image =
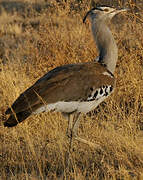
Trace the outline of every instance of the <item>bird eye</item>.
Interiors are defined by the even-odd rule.
[[[110,10],[106,8],[106,9],[103,10],[106,12],[108,12]]]

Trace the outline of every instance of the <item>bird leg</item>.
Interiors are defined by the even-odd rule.
[[[79,126],[80,120],[80,113],[74,112],[72,113],[62,113],[62,114],[68,121],[67,135],[69,138],[69,150],[66,154],[65,159],[66,171],[68,174],[71,169],[72,171],[72,160],[71,162],[72,156],[72,146],[73,138],[78,141],[88,145],[91,147],[102,149],[100,146],[100,145],[92,143],[91,142],[81,138],[77,135],[77,131]]]
[[[69,138],[77,136],[77,130],[79,126],[80,120],[79,116],[80,118],[80,113],[73,113],[69,114],[68,118],[68,122],[67,135]]]
[[[68,120],[71,121],[68,123],[70,123],[68,128],[70,131],[71,138],[70,136],[71,140],[70,138],[70,146],[73,146],[71,145],[72,143],[72,138],[73,138],[78,141],[83,143],[89,145],[90,147],[99,148],[101,149],[100,145],[93,143],[82,138],[81,138],[77,135],[77,131],[79,126],[80,120],[80,113],[75,113],[71,114],[72,118]]]
[[[66,173],[68,174],[72,168],[71,169],[72,165],[71,167],[72,163],[71,161],[72,157],[71,159],[72,153],[72,149],[71,151],[72,147],[72,139],[73,135],[72,131],[73,125],[73,119],[74,117],[72,113],[62,113],[62,114],[68,121],[68,125],[67,132],[66,133],[69,138],[69,150],[65,155],[65,161]]]
[[[63,114],[66,119],[68,119],[68,122],[67,135],[70,139],[69,148],[69,150],[71,150],[72,144],[72,140],[73,138],[78,141],[83,143],[89,145],[90,147],[99,148],[101,149],[100,145],[93,143],[82,138],[81,138],[77,135],[77,131],[79,126],[80,120],[80,113],[74,112],[73,113],[67,114]]]
[[[73,138],[78,141],[88,145],[93,148],[103,149],[100,147],[100,145],[93,143],[84,139],[79,137],[80,136],[77,136]]]
[[[72,132],[73,124],[73,116],[74,115],[70,114],[68,116],[68,125],[67,132],[66,133],[69,138],[73,137],[72,136]]]
[[[72,166],[72,160],[71,162],[72,156],[72,147],[73,137],[77,136],[76,135],[76,132],[78,128],[79,122],[79,117],[80,113],[74,112],[70,113],[62,113],[63,116],[68,120],[68,124],[67,133],[66,133],[69,138],[69,151],[67,152],[65,157],[66,171],[68,173],[73,169]]]

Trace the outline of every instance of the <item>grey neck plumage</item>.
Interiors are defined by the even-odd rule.
[[[110,72],[114,73],[116,65],[116,64],[118,57],[118,49],[115,41],[113,36],[111,32],[107,26],[102,20],[98,21],[99,20],[92,19],[92,30],[93,34],[97,47],[99,51],[99,62],[104,63],[107,67],[107,68]]]

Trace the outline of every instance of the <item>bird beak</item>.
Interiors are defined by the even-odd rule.
[[[121,9],[118,9],[114,10],[111,12],[109,12],[109,16],[111,20],[115,15],[116,15],[122,12],[125,12],[130,9],[124,8]]]
[[[114,11],[113,13],[117,14],[123,12],[125,12],[129,10],[128,8],[122,8],[124,9],[119,9]]]

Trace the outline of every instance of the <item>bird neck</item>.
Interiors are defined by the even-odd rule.
[[[114,73],[116,65],[116,64],[118,57],[118,51],[116,43],[112,34],[110,30],[104,22],[100,21],[101,22],[93,21],[92,24],[92,30],[93,34],[97,47],[99,51],[99,62],[104,63],[107,67],[107,68],[110,72]]]

